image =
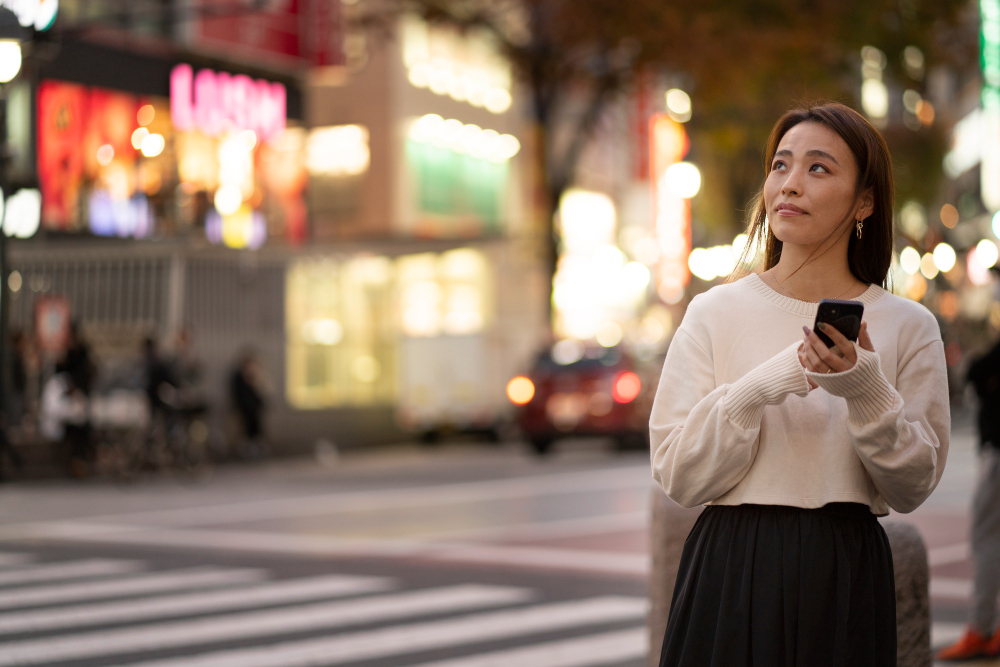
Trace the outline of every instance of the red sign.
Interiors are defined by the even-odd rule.
[[[667,186],[666,179],[667,168],[683,159],[690,146],[688,136],[682,125],[665,114],[655,114],[650,119],[650,176],[653,196],[654,228],[661,252],[661,259],[656,271],[658,295],[667,303],[677,303],[690,279],[688,259],[691,250],[690,227],[690,201],[674,195]]]
[[[267,61],[277,65],[293,67],[338,65],[343,63],[340,3],[332,0],[268,0],[260,10],[260,0],[203,0],[199,5],[199,19],[194,23],[193,40],[195,46],[254,62]]]

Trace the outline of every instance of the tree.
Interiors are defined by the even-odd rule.
[[[967,69],[976,57],[975,13],[970,18],[967,0],[581,0],[370,0],[361,22],[386,26],[400,13],[413,13],[430,22],[448,24],[462,30],[483,29],[491,33],[530,94],[538,175],[538,213],[546,230],[548,268],[554,272],[559,240],[551,222],[561,194],[571,185],[581,153],[594,136],[603,113],[633,87],[638,76],[646,72],[665,73],[684,83],[697,109],[691,132],[731,159],[737,190],[745,191],[749,182],[757,179],[760,149],[772,122],[795,100],[825,98],[855,103],[860,85],[860,48],[870,43],[889,54],[888,76],[894,76],[903,70],[898,58],[906,46],[917,46],[933,62],[946,62]]]

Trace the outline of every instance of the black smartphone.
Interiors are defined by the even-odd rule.
[[[818,324],[823,323],[833,326],[849,340],[856,342],[859,334],[864,307],[862,303],[857,301],[824,299],[819,302],[813,330],[816,334],[829,348],[834,346],[833,341],[819,329]]]

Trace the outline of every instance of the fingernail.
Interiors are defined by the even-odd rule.
[[[804,325],[802,328],[806,337],[808,337],[810,330],[807,326]]]
[[[826,324],[821,322],[817,324],[820,329],[825,331],[826,327]]]

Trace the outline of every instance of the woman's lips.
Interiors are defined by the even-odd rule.
[[[804,215],[806,211],[802,211],[802,210],[795,207],[779,207],[776,212],[779,216],[788,217]]]

